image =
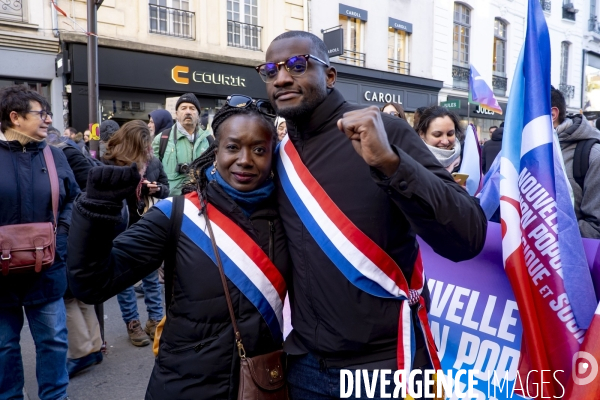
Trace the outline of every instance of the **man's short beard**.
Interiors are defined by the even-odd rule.
[[[293,121],[297,121],[309,115],[324,101],[328,94],[326,87],[320,87],[315,90],[310,92],[306,98],[306,100],[296,107],[285,107],[277,110],[278,115],[279,115],[287,120]]]

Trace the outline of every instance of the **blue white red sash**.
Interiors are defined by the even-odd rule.
[[[275,341],[283,341],[283,304],[286,292],[286,285],[282,275],[265,253],[246,232],[212,205],[208,204],[207,213],[210,220],[225,274],[257,309],[269,327]],[[182,226],[182,232],[216,263],[216,259],[204,216],[198,214],[200,208],[197,194],[193,193],[185,196],[184,212]],[[170,198],[155,204],[169,219],[172,211],[172,199]]]
[[[401,301],[398,342],[398,369],[411,368],[415,350],[410,304],[420,303],[418,316],[433,366],[437,369],[441,368],[427,319],[424,300],[421,296],[424,283],[424,272],[420,252],[415,263],[410,287],[397,263],[382,249],[357,227],[337,206],[305,166],[287,135],[280,144],[278,149],[277,166],[278,175],[285,193],[306,228],[320,247],[333,263],[352,284],[365,292],[378,297],[391,298]]]

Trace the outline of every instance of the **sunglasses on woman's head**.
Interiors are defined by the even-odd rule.
[[[277,115],[275,111],[270,102],[266,100],[254,99],[248,96],[244,95],[239,95],[235,94],[227,97],[226,104],[231,107],[242,108],[246,108],[253,104],[255,105],[258,111],[262,114],[271,118],[275,118]]]
[[[272,83],[276,78],[282,64],[291,76],[300,76],[304,74],[308,67],[308,60],[312,59],[328,67],[330,66],[324,61],[319,58],[309,54],[299,55],[293,56],[284,61],[273,63],[265,63],[255,67],[261,78],[266,83]]]

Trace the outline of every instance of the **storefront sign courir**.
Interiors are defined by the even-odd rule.
[[[197,71],[192,71],[192,79],[194,82],[207,84],[222,85],[238,87],[246,87],[245,78],[238,76],[216,73]],[[182,76],[182,74],[189,74],[189,67],[183,66],[174,66],[171,72],[173,81],[179,84],[190,84],[190,78],[188,77]]]
[[[364,96],[365,100],[370,101],[384,103],[388,103],[393,102],[397,103],[402,104],[401,97],[398,93],[398,95],[394,94],[371,91],[368,90],[364,92]]]

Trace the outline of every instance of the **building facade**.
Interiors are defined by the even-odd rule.
[[[600,23],[599,19],[600,13],[600,5],[597,0],[587,0],[578,14],[582,19],[587,19],[587,25],[584,26],[583,35],[583,64],[582,97],[582,107],[584,112],[590,118],[597,118],[600,114]]]
[[[121,2],[114,0],[105,0],[98,11],[98,25],[99,47],[98,53],[99,113],[101,120],[112,119],[121,124],[132,119],[148,120],[148,113],[160,107],[174,111],[175,100],[183,93],[192,92],[196,94],[203,109],[210,117],[225,102],[227,95],[237,93],[259,98],[267,97],[264,85],[253,67],[264,61],[264,54],[272,39],[286,30],[307,30],[305,0],[144,0]],[[87,100],[87,36],[79,28],[61,32],[61,56],[65,61],[64,75],[68,94],[70,121],[77,129],[84,129],[89,123]],[[60,24],[86,27],[86,2],[59,0],[59,4],[69,16],[59,18]]]
[[[58,29],[56,15],[48,2],[41,0],[1,0],[0,5],[0,61],[0,88],[17,84],[23,84],[37,91],[50,101],[53,114],[53,126],[62,131],[64,126],[63,115],[63,79],[55,74],[55,59],[59,49]]]
[[[375,2],[367,0],[312,0],[310,4],[309,25],[312,32],[323,37],[337,27],[342,29],[343,54],[332,58],[332,62],[340,71],[340,84],[348,100],[361,104],[381,104],[387,101],[385,95],[389,93],[401,100],[409,115],[416,107],[442,103],[451,104],[464,122],[473,122],[482,138],[489,138],[489,127],[500,125],[504,116],[468,104],[469,66],[473,66],[493,90],[503,110],[505,110],[518,57],[525,38],[528,0],[419,0],[383,0]],[[583,30],[588,23],[580,12],[583,0],[553,0],[540,0],[549,29],[552,52],[552,84],[566,95],[569,112],[578,112],[581,107],[582,52]],[[369,83],[377,83],[381,86],[376,91]]]

